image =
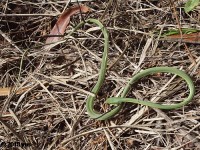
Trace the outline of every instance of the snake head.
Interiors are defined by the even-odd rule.
[[[115,97],[110,97],[112,98],[108,98],[105,102],[105,103],[112,104],[121,104],[123,102],[120,102],[119,98]]]

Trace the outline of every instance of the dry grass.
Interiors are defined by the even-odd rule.
[[[0,70],[1,87],[9,87],[13,86],[16,88],[29,87],[27,91],[18,95],[12,93],[7,97],[1,97],[0,139],[6,142],[24,142],[32,144],[24,149],[57,149],[61,150],[76,149],[84,150],[89,149],[113,149],[161,150],[168,149],[172,150],[187,149],[200,149],[200,79],[200,50],[198,44],[189,44],[173,41],[163,41],[159,39],[163,32],[173,28],[187,27],[200,29],[199,24],[199,11],[194,11],[189,15],[184,13],[181,1],[177,2],[149,0],[118,0],[87,2],[82,2],[93,9],[92,13],[73,16],[67,32],[71,31],[75,25],[84,19],[91,18],[99,19],[107,27],[110,37],[109,58],[107,76],[95,105],[97,109],[106,112],[111,108],[103,103],[106,97],[118,96],[129,79],[140,70],[156,66],[173,66],[185,70],[192,78],[196,87],[196,94],[194,99],[188,106],[175,110],[163,111],[138,105],[126,104],[122,111],[109,121],[97,121],[89,118],[85,109],[85,103],[90,90],[96,84],[102,53],[103,45],[100,32],[91,26],[85,26],[79,33],[68,39],[63,43],[47,52],[42,51],[46,37],[59,14],[73,4],[65,1],[49,1],[45,3],[41,0],[34,0],[34,2],[17,0],[9,1],[0,2],[0,13],[11,14],[7,16],[0,14],[0,27],[1,31],[0,42]],[[157,74],[142,80],[135,85],[129,96],[144,100],[159,101],[166,101],[163,103],[171,103],[176,102],[187,96],[188,92],[185,83],[178,78],[173,79],[172,75]],[[44,64],[39,70],[35,71],[42,59]],[[86,33],[87,28],[91,31]]]

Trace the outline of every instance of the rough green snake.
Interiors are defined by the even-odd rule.
[[[109,42],[109,38],[108,33],[106,29],[102,24],[101,22],[95,19],[88,19],[83,22],[79,23],[70,34],[71,35],[83,25],[86,23],[92,23],[97,25],[101,30],[103,34],[104,38],[104,48],[101,65],[100,68],[98,80],[96,84],[93,88],[91,92],[95,94],[95,96],[89,96],[86,102],[86,108],[89,116],[94,119],[101,120],[106,120],[112,117],[118,113],[122,107],[122,103],[128,102],[133,103],[141,104],[147,106],[160,109],[169,109],[167,110],[179,108],[185,105],[190,102],[193,98],[195,93],[195,88],[192,80],[191,79],[185,72],[172,67],[155,67],[144,70],[132,77],[131,79],[124,89],[120,97],[116,97],[108,98],[105,103],[114,104],[118,104],[117,107],[106,113],[102,114],[94,110],[94,101],[96,97],[96,96],[100,89],[103,83],[105,78],[108,57]],[[175,74],[179,76],[186,81],[190,91],[188,97],[181,102],[176,104],[169,105],[159,104],[153,102],[140,100],[132,98],[125,98],[129,91],[130,91],[132,84],[136,82],[140,79],[148,75],[150,75],[159,72],[170,73]]]

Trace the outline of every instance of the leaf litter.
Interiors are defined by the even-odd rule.
[[[199,84],[200,68],[199,70],[200,60],[199,45],[194,42],[187,43],[183,40],[162,40],[161,36],[165,31],[176,28],[195,28],[199,31],[198,20],[198,12],[195,10],[186,15],[183,10],[184,3],[165,1],[109,1],[80,2],[86,9],[81,13],[74,3],[67,3],[63,1],[47,2],[43,3],[38,1],[33,2],[27,1],[3,1],[0,10],[1,29],[0,44],[1,51],[0,64],[1,87],[5,89],[11,87],[15,88],[0,97],[2,102],[0,106],[1,110],[0,125],[1,140],[7,141],[32,143],[29,149],[142,149],[199,149],[200,115],[199,111],[200,107],[200,88]],[[103,104],[106,97],[117,96],[130,78],[140,70],[156,66],[173,66],[185,70],[192,78],[196,87],[196,94],[193,102],[183,108],[176,110],[163,111],[149,108],[138,105],[132,105],[126,104],[121,112],[115,117],[108,121],[97,121],[89,118],[85,109],[85,101],[91,89],[95,85],[98,74],[103,45],[101,34],[93,25],[87,25],[72,37],[66,36],[79,22],[88,18],[99,18],[108,29],[110,37],[109,62],[106,80],[98,95],[98,99],[95,104],[96,108],[105,112],[110,110],[110,106]],[[170,103],[176,102],[187,96],[187,87],[178,77],[173,80],[170,74],[157,74],[145,79],[133,86],[133,90],[129,93],[129,97],[135,97],[140,99]],[[72,16],[68,19],[64,19],[62,28],[58,31],[55,25],[57,21],[55,14],[67,14],[66,8],[76,8],[77,14]],[[58,43],[44,51],[44,42],[48,45],[52,42]],[[36,71],[40,63],[43,58],[43,66]],[[176,14],[181,21],[177,22]],[[24,87],[28,88],[19,92]],[[87,7],[91,9],[88,13]],[[190,55],[194,58],[192,62]],[[59,42],[63,38],[64,42]],[[54,31],[50,32],[53,27]],[[60,35],[55,37],[52,35]]]

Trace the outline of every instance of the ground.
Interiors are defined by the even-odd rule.
[[[28,0],[20,1],[16,0],[10,1],[3,0],[0,4],[0,78],[1,96],[0,139],[6,143],[11,142],[30,143],[23,149],[52,149],[67,150],[71,149],[92,150],[111,149],[159,150],[200,149],[200,93],[200,66],[200,54],[199,43],[188,43],[178,40],[166,40],[161,37],[172,29],[189,28],[200,29],[199,22],[199,7],[191,12],[185,13],[183,7],[185,1],[147,0],[102,0],[78,2],[56,1]],[[104,83],[95,101],[95,109],[102,112],[108,112],[113,106],[104,103],[105,99],[109,97],[119,96],[125,86],[132,76],[144,69],[160,66],[168,66],[184,70],[193,80],[196,90],[193,100],[185,106],[175,110],[161,110],[130,103],[126,103],[121,111],[111,119],[104,121],[98,121],[89,117],[86,110],[86,101],[92,89],[96,83],[99,72],[103,48],[103,41],[101,32],[93,25],[86,25],[70,37],[66,35],[80,22],[90,18],[95,18],[102,22],[109,32],[109,46],[107,71]],[[156,101],[167,104],[179,102],[188,96],[189,91],[185,82],[178,77],[173,78],[173,74],[158,73],[142,79],[133,85],[133,89],[126,96],[149,101]],[[75,5],[85,5],[91,8],[90,12],[72,16],[70,23],[65,32],[65,42],[54,47],[50,50],[44,51],[45,40],[59,16],[63,11]],[[5,95],[12,86],[11,92]],[[23,146],[16,146],[17,150]]]

